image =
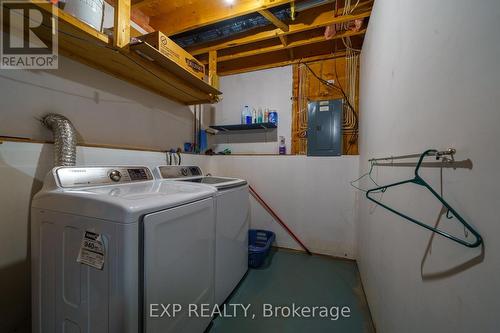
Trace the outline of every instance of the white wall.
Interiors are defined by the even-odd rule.
[[[231,176],[246,179],[250,184],[296,234],[309,249],[313,252],[348,258],[355,258],[355,192],[348,181],[356,178],[358,169],[358,156],[328,157],[284,156],[213,156],[210,161],[210,170],[214,175]],[[278,246],[296,249],[301,248],[284,230],[256,201],[251,199],[251,227],[267,229],[276,232]]]
[[[137,146],[150,148],[165,149],[183,146],[184,141],[192,141],[192,113],[189,107],[174,102],[63,57],[59,57],[59,70],[44,71],[0,70],[0,136],[13,136],[44,140],[51,140],[51,132],[44,128],[37,119],[46,113],[53,112],[65,115],[72,121],[84,142]]]
[[[292,108],[292,66],[286,66],[277,68],[221,77],[220,82],[220,89],[224,93],[222,101],[215,106],[214,123],[218,125],[237,124],[241,124],[241,111],[246,104],[258,111],[258,107],[274,109],[278,111],[278,136],[285,136],[287,147],[287,152],[290,153],[290,149]],[[278,141],[263,143],[233,143],[221,144],[216,146],[216,151],[222,150],[228,147],[235,153],[278,153]]]
[[[375,2],[363,48],[361,66],[361,171],[367,170],[367,159],[373,156],[383,156],[420,152],[433,146],[441,150],[451,146],[457,149],[456,160],[472,159],[473,169],[443,170],[443,196],[482,234],[485,244],[483,257],[479,248],[470,249],[438,236],[433,238],[431,251],[425,251],[431,240],[431,233],[408,222],[360,197],[359,213],[358,258],[362,278],[373,318],[379,332],[499,332],[500,289],[500,223],[496,209],[500,205],[498,167],[499,163],[500,85],[500,4],[499,0],[389,1],[380,0]],[[383,195],[384,202],[433,225],[441,208],[424,189],[408,185],[403,188],[390,190]],[[381,167],[376,170],[379,183],[388,183],[411,177],[413,169]],[[438,226],[463,236],[463,229],[454,226],[457,221],[443,218]],[[439,190],[439,170],[427,168],[422,173]]]

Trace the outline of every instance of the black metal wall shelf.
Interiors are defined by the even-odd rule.
[[[226,125],[215,125],[209,127],[211,128],[222,132],[237,131],[256,130],[260,130],[265,129],[263,130],[272,129],[276,129],[277,125],[273,123],[256,123],[252,124],[248,124]]]

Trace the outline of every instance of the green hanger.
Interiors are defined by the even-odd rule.
[[[392,184],[381,186],[371,189],[366,192],[366,197],[377,204],[390,211],[414,223],[431,231],[439,234],[451,240],[468,247],[473,248],[477,247],[483,243],[481,235],[476,231],[440,196],[419,174],[419,170],[421,166],[423,159],[430,154],[439,152],[436,150],[431,149],[424,152],[420,157],[415,170],[415,177],[411,179],[394,183]],[[463,226],[475,236],[476,241],[472,243],[467,242],[437,228],[432,227],[406,215],[378,201],[374,198],[370,197],[371,193],[384,192],[389,188],[398,186],[409,183],[413,183],[425,187],[438,199],[447,210],[446,218],[450,219],[455,216]]]

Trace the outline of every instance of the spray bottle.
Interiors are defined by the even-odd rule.
[[[279,154],[282,155],[286,155],[286,146],[285,137],[281,136],[279,138],[280,141],[279,146]]]

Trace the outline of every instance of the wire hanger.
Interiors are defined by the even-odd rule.
[[[394,183],[392,184],[381,186],[371,189],[366,192],[366,197],[372,201],[395,214],[431,231],[439,234],[451,240],[468,247],[473,248],[477,247],[483,243],[481,235],[476,231],[436,192],[419,174],[419,170],[421,166],[423,159],[427,156],[438,153],[437,150],[430,149],[421,154],[415,169],[415,177],[411,179]],[[460,223],[471,233],[475,236],[476,241],[472,243],[465,241],[439,229],[430,226],[419,221],[400,212],[399,212],[370,196],[371,193],[383,192],[390,188],[408,183],[413,183],[425,187],[438,199],[447,210],[447,218],[449,219],[453,216],[457,218]]]
[[[361,191],[366,193],[368,191],[357,186],[353,183],[358,182],[365,177],[369,177],[369,178],[373,184],[378,187],[380,186],[374,179],[372,176],[372,173],[375,165],[375,161],[370,161],[370,167],[369,171],[358,178],[354,180],[350,181],[350,185],[355,188]],[[385,192],[385,189],[381,189],[381,190],[377,192]]]

